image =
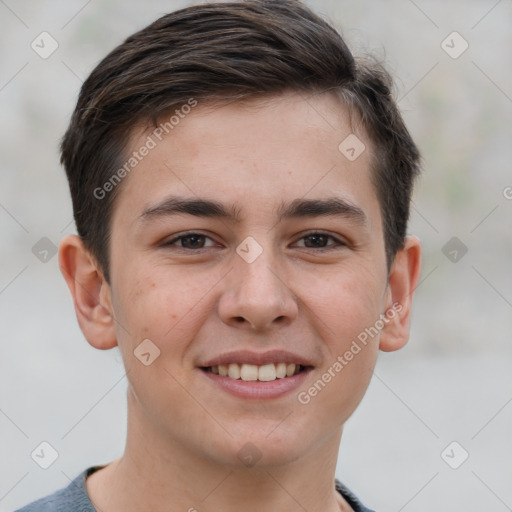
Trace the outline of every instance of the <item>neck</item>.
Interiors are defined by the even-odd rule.
[[[238,466],[220,465],[165,435],[158,427],[148,421],[134,405],[129,392],[128,423],[127,439],[124,456],[87,478],[87,490],[96,509],[112,512],[135,512],[143,509],[155,512],[167,512],[171,510],[181,510],[191,512],[222,510],[226,512],[254,512],[265,510],[276,512],[287,512],[291,510],[306,510],[310,512],[335,512],[352,510],[335,489],[334,477],[342,428],[309,453],[285,464],[244,466],[241,462]]]

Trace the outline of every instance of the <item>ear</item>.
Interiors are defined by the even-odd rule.
[[[386,352],[398,350],[406,344],[409,338],[411,309],[413,294],[419,279],[421,264],[421,248],[419,239],[414,236],[408,236],[405,241],[404,248],[397,253],[390,271],[385,303],[386,311],[385,316],[388,320],[381,332],[379,344],[379,349]]]
[[[68,235],[62,239],[59,248],[59,266],[73,297],[74,305],[79,325],[88,342],[95,348],[104,350],[113,348],[117,345],[110,287],[105,280],[97,262],[83,244],[80,238],[75,235]]]

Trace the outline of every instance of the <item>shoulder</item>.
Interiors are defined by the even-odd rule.
[[[68,486],[57,491],[52,494],[34,501],[15,511],[16,512],[67,512],[72,509],[75,512],[95,512],[86,490],[85,481],[87,476],[100,467],[92,467],[85,470],[76,477]]]
[[[376,512],[364,506],[351,490],[350,490],[343,484],[337,479],[335,479],[335,485],[336,489],[343,497],[349,504],[355,512]]]

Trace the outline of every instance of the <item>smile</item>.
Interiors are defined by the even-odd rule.
[[[235,380],[252,381],[258,381],[267,382],[290,377],[299,373],[306,368],[300,364],[280,362],[278,363],[272,363],[261,365],[257,365],[245,363],[241,364],[235,363],[217,365],[203,368],[206,371],[222,377],[228,377]]]

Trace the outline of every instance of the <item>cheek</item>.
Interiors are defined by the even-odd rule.
[[[127,272],[124,277],[122,289],[117,290],[120,300],[115,302],[114,309],[116,314],[118,342],[127,376],[133,392],[142,406],[149,405],[147,412],[155,415],[155,422],[160,421],[168,412],[167,397],[172,396],[174,405],[185,411],[190,402],[190,398],[179,383],[185,385],[189,376],[189,369],[184,357],[201,323],[198,317],[201,308],[194,307],[205,292],[183,282],[170,279],[163,279],[164,274],[160,272],[160,278],[155,278],[152,272],[146,271],[137,277]]]
[[[316,313],[317,326],[325,334],[324,338],[335,356],[343,352],[350,346],[351,341],[367,328],[375,324],[382,312],[384,292],[383,277],[361,265],[357,267],[342,269],[336,272],[331,272],[318,282],[318,286],[308,292],[304,298],[305,303]]]
[[[326,356],[324,363],[311,386],[303,391],[301,403],[316,403],[317,413],[325,421],[338,425],[344,422],[353,412],[362,398],[369,384],[377,358],[379,333],[375,326],[382,312],[383,303],[380,299],[384,292],[382,285],[377,274],[363,267],[338,273],[336,278],[332,277],[310,294],[307,304],[315,313],[314,318],[316,328],[325,342]]]
[[[163,357],[171,361],[173,365],[182,362],[182,353],[194,338],[204,320],[205,309],[201,304],[208,292],[216,282],[215,276],[207,276],[203,279],[194,278],[178,267],[163,269],[156,265],[145,263],[138,266],[127,266],[123,275],[118,276],[118,282],[123,284],[115,292],[114,310],[118,323],[117,327],[120,349],[129,355],[145,339],[151,340],[161,351]]]
[[[306,392],[311,401],[317,400],[316,406],[317,410],[316,416],[324,423],[330,423],[332,427],[344,424],[357,408],[364,396],[371,380],[377,357],[378,352],[375,344],[369,345],[357,344],[338,355],[336,360],[323,369],[323,373],[312,384]]]

